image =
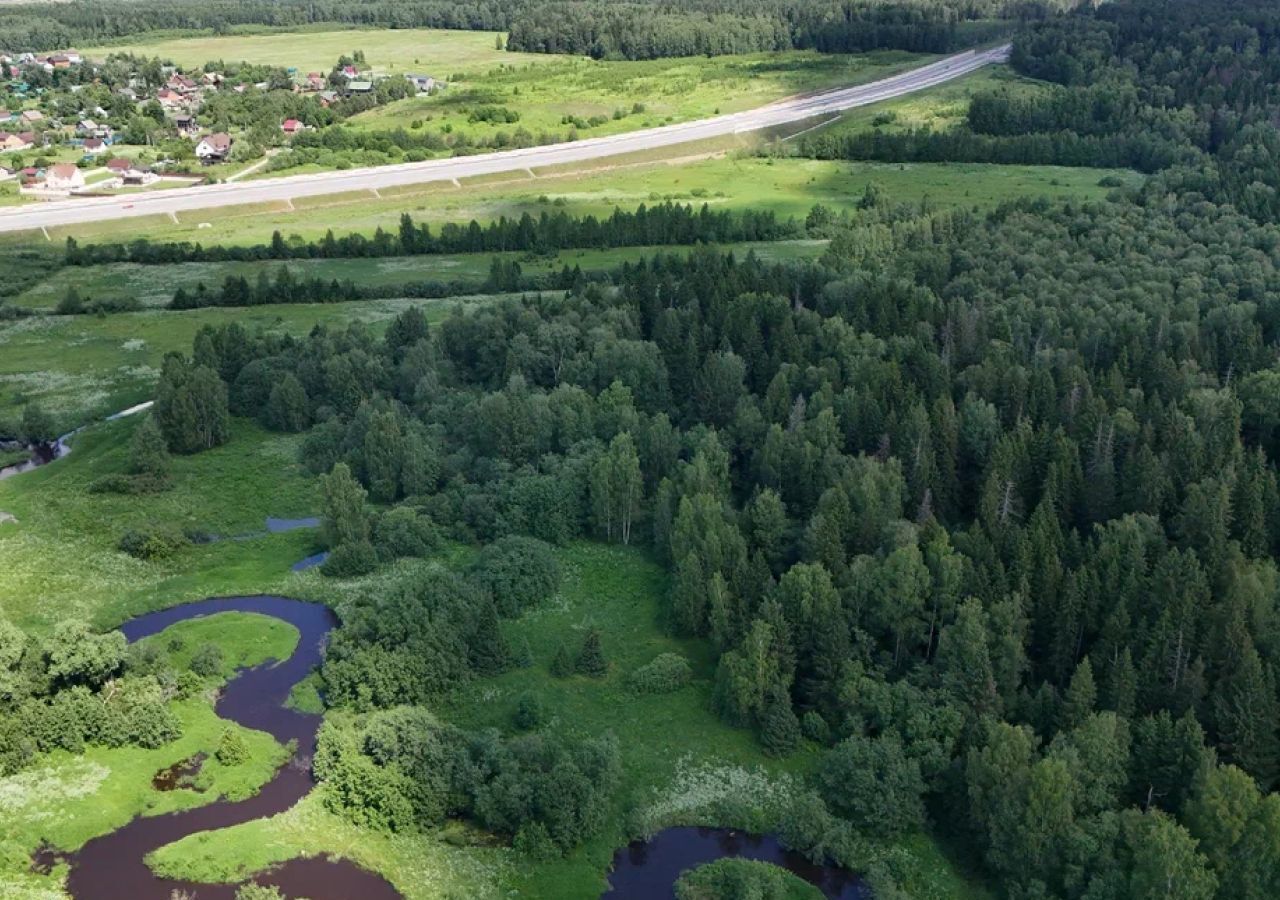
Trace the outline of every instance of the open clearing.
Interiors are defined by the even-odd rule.
[[[329,30],[264,34],[176,38],[83,48],[80,52],[90,58],[102,58],[112,53],[129,53],[142,56],[156,56],[186,68],[198,68],[209,62],[244,62],[293,68],[303,72],[330,70],[340,56],[362,51],[376,74],[425,73],[442,79],[454,74],[474,74],[502,65],[540,65],[556,61],[556,57],[543,54],[510,53],[495,48],[495,38],[506,36],[493,33],[426,29]]]
[[[1135,173],[1080,168],[962,164],[881,164],[727,156],[671,165],[660,156],[619,168],[606,166],[574,172],[523,173],[482,188],[438,184],[404,189],[380,198],[367,193],[325,196],[292,210],[273,203],[179,214],[176,224],[166,217],[131,221],[129,235],[159,241],[190,241],[208,244],[268,243],[273,231],[315,240],[331,229],[337,234],[395,228],[403,211],[430,223],[478,221],[484,223],[504,215],[537,214],[552,204],[572,213],[606,215],[616,208],[632,210],[640,204],[668,200],[735,209],[770,209],[783,216],[804,216],[815,202],[843,208],[856,203],[869,181],[879,182],[896,201],[920,201],[927,197],[936,204],[987,207],[1024,195],[1101,197],[1100,179],[1112,174],[1136,182]],[[84,242],[117,240],[120,227],[108,222],[51,228],[50,237],[57,243],[70,236]],[[32,242],[31,235],[7,238],[6,244]]]

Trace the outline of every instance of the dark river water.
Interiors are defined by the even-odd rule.
[[[322,605],[274,596],[215,598],[134,618],[120,628],[130,642],[156,633],[179,621],[226,611],[252,612],[272,616],[294,625],[300,633],[299,644],[290,659],[244,670],[228,682],[215,707],[219,716],[269,733],[282,742],[297,741],[297,752],[255,796],[238,802],[220,801],[182,812],[136,818],[119,830],[90,841],[69,857],[68,891],[78,900],[169,900],[173,891],[187,891],[200,900],[233,900],[236,886],[188,883],[156,877],[143,861],[147,853],[187,835],[285,812],[314,787],[309,768],[321,717],[287,709],[284,704],[293,686],[320,663],[323,644],[337,621],[332,611]],[[384,879],[351,863],[321,858],[292,860],[254,878],[256,882],[278,886],[288,897],[306,897],[315,900],[395,900],[401,895]]]
[[[684,871],[715,860],[728,857],[768,862],[780,866],[816,886],[831,900],[870,900],[872,893],[854,873],[842,868],[814,864],[800,854],[784,849],[776,838],[723,829],[696,827],[674,827],[663,830],[646,841],[637,841],[616,852],[613,859],[613,870],[609,876],[610,889],[602,896],[608,900],[658,900],[675,897],[674,884]]]

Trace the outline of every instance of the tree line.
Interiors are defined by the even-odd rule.
[[[629,211],[617,209],[605,219],[591,215],[573,217],[563,211],[522,214],[518,219],[502,216],[484,226],[473,220],[468,224],[446,223],[435,233],[428,223],[418,223],[407,213],[402,214],[397,231],[391,232],[379,227],[371,237],[356,232],[337,238],[330,229],[320,240],[287,239],[276,230],[269,243],[243,246],[207,245],[189,242],[153,242],[143,238],[127,243],[98,243],[82,245],[73,238],[66,239],[64,264],[83,266],[127,262],[149,265],[203,262],[324,259],[521,251],[543,254],[569,249],[604,249],[622,247],[770,241],[802,236],[801,225],[792,219],[780,220],[769,210],[714,211],[705,203],[699,207],[667,201]]]

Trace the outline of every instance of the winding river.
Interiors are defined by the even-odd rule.
[[[158,877],[145,862],[147,854],[193,833],[224,828],[285,812],[314,788],[310,765],[322,716],[292,710],[284,705],[293,687],[321,663],[326,638],[338,623],[333,611],[322,605],[281,596],[220,597],[177,606],[131,619],[119,628],[130,643],[158,633],[175,623],[222,612],[247,612],[275,617],[296,627],[301,637],[290,658],[241,670],[224,687],[214,707],[220,717],[270,734],[282,743],[296,742],[294,754],[254,796],[236,802],[220,800],[185,811],[137,817],[116,831],[91,840],[71,855],[43,849],[35,855],[37,866],[64,859],[70,864],[66,890],[77,900],[165,900],[185,894],[198,900],[234,900],[237,885],[196,883]],[[815,864],[781,846],[775,838],[711,828],[673,827],[615,852],[607,900],[648,900],[674,897],[673,884],[685,870],[720,858],[735,857],[771,862],[816,885],[829,900],[867,900],[872,894],[849,870]],[[292,859],[252,877],[255,883],[277,886],[287,897],[307,897],[313,900],[399,900],[400,895],[387,880],[348,861],[322,857]],[[66,455],[73,432],[51,443],[34,446],[29,460],[0,469],[0,480],[21,474]],[[315,526],[319,520],[267,520],[268,533]],[[295,572],[321,563],[327,554],[318,554],[294,565]],[[109,421],[145,410],[148,402],[108,417]],[[172,779],[184,764],[179,763],[166,775]]]
[[[174,623],[206,615],[232,611],[264,614],[296,626],[301,638],[289,659],[245,669],[227,683],[215,706],[218,716],[267,733],[283,743],[297,741],[295,754],[256,795],[238,802],[218,801],[189,810],[137,818],[115,832],[93,839],[69,857],[68,892],[78,900],[166,900],[176,891],[184,891],[202,900],[233,900],[235,885],[191,883],[157,877],[145,863],[147,853],[195,832],[226,827],[286,811],[314,787],[309,767],[321,718],[284,707],[292,687],[321,662],[324,643],[338,621],[332,611],[323,605],[275,596],[217,598],[174,607],[130,620],[120,628],[130,642],[158,633]],[[385,879],[348,862],[319,857],[291,860],[253,878],[259,883],[278,886],[287,896],[327,900],[395,900],[401,896]]]

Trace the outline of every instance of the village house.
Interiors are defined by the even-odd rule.
[[[157,93],[156,98],[163,108],[177,108],[185,106],[187,101],[180,93],[168,88],[163,88]]]
[[[92,157],[101,153],[107,149],[107,144],[103,139],[97,138],[87,138],[84,142],[82,147],[85,157]]]
[[[183,95],[188,95],[197,92],[199,88],[195,81],[186,76],[179,73],[173,73],[166,83],[166,87],[170,90]]]
[[[198,125],[194,116],[189,114],[180,114],[174,117],[175,126],[180,136],[189,137],[194,137],[198,131]]]
[[[118,178],[122,186],[143,186],[148,185],[158,180],[159,176],[149,168],[141,166],[130,160],[118,157],[108,161],[106,167],[113,177]]]
[[[349,80],[358,78],[359,74],[359,70],[353,65],[342,66],[341,73]]]
[[[20,117],[23,123],[30,124],[44,121],[45,117],[41,110],[24,110]]]
[[[209,164],[225,160],[229,155],[233,142],[232,138],[224,132],[209,134],[201,139],[195,149],[195,154],[202,162]]]
[[[207,72],[202,75],[201,81],[204,86],[216,89],[222,84],[223,76],[217,72]]]
[[[323,91],[327,86],[327,81],[324,75],[319,72],[309,72],[306,77],[305,87],[308,91],[315,92]]]
[[[349,81],[346,87],[348,93],[355,94],[364,94],[372,92],[373,88],[373,82],[364,80],[359,80],[355,81]]]
[[[82,119],[77,124],[76,129],[77,135],[87,138],[96,138],[110,142],[113,135],[113,131],[111,127],[104,123],[99,123],[92,119]]]
[[[0,132],[0,151],[12,151],[29,149],[31,145],[30,141],[23,139],[25,135],[7,132]]]
[[[339,100],[339,96],[337,92],[333,90],[327,90],[322,92],[318,95],[321,106],[327,108]]]
[[[305,126],[297,119],[290,118],[285,120],[281,125],[281,129],[284,134],[292,136],[297,134],[304,130]]]
[[[407,74],[406,79],[412,83],[419,94],[429,93],[436,87],[437,83],[433,77],[428,75],[412,74]]]
[[[72,163],[58,163],[49,167],[45,175],[45,187],[50,190],[73,190],[85,187],[85,180],[82,170]]]

